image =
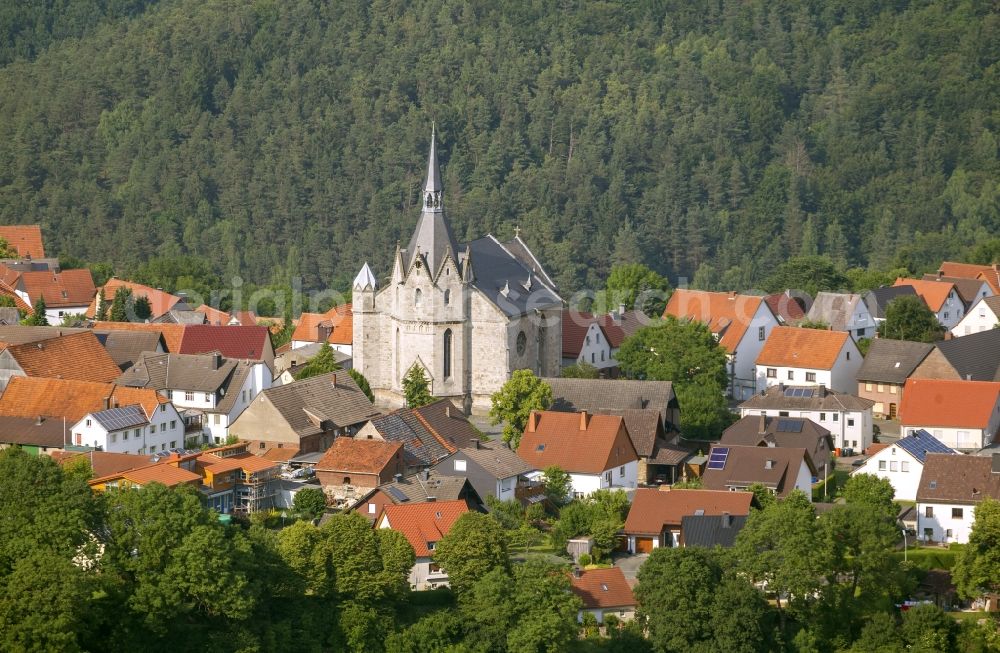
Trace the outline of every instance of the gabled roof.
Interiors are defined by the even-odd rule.
[[[404,456],[408,466],[431,466],[461,448],[470,446],[480,435],[463,414],[446,398],[419,408],[403,408],[371,420],[372,426],[388,441],[399,442],[404,445]]]
[[[185,484],[198,484],[202,478],[199,474],[180,467],[169,464],[165,462],[160,462],[107,475],[103,477],[97,477],[90,480],[88,484],[92,486],[117,480],[125,480],[139,486],[144,486],[151,483],[159,483],[168,487],[173,487]]]
[[[683,516],[696,514],[719,515],[726,513],[734,515],[748,515],[753,499],[753,494],[749,492],[732,492],[724,490],[674,489],[666,491],[640,487],[635,493],[624,527],[625,534],[634,535],[659,535],[667,525],[680,525]]]
[[[134,300],[144,296],[149,300],[151,311],[151,319],[155,319],[171,310],[180,298],[167,292],[138,283],[119,279],[113,278],[108,280],[102,288],[104,293],[106,305],[109,311],[118,288],[123,287],[130,289]],[[97,310],[97,305],[100,300],[100,292],[97,292],[85,314],[89,318],[95,317]]]
[[[33,417],[0,416],[0,443],[36,446],[47,448],[61,448],[69,441],[68,428],[72,425],[63,423],[62,419],[54,418],[45,418],[41,420]]]
[[[953,283],[960,299],[969,307],[978,298],[983,285],[990,286],[984,279],[973,279],[958,277],[954,277],[936,274],[926,274],[921,278],[926,281],[943,281]]]
[[[962,379],[976,381],[1000,381],[1000,329],[987,329],[987,330],[939,342],[934,345]]]
[[[886,315],[885,312],[890,302],[899,297],[906,296],[910,296],[919,297],[913,287],[909,285],[902,285],[898,286],[885,286],[873,289],[869,291],[865,294],[865,302],[869,311],[875,319],[885,319]]]
[[[832,330],[845,330],[850,329],[851,317],[859,304],[863,304],[861,295],[848,293],[818,292],[808,313],[808,320],[826,323]]]
[[[315,466],[316,471],[329,471],[372,474],[377,475],[382,473],[402,449],[402,444],[375,440],[358,440],[347,437],[338,437]]]
[[[902,384],[934,348],[933,344],[878,338],[871,341],[869,350],[857,374],[857,379],[862,382],[876,382]]]
[[[118,384],[132,387],[151,388],[159,391],[174,390],[213,393],[230,386],[230,380],[239,365],[238,361],[226,359],[212,354],[193,355],[146,352],[142,355],[133,366],[118,378]]]
[[[130,368],[140,357],[145,352],[155,353],[159,347],[166,348],[161,334],[153,331],[100,331],[96,330],[92,332],[104,346],[109,355],[122,370]]]
[[[154,390],[122,387],[115,384],[73,380],[30,377],[12,377],[0,399],[0,415],[34,418],[38,416],[65,417],[69,423],[74,423],[89,413],[111,407],[140,404],[148,416],[154,411],[160,403],[169,403]]]
[[[725,430],[719,445],[737,445],[788,448],[804,448],[809,456],[813,466],[819,468],[829,460],[833,444],[829,430],[808,419],[800,417],[771,417],[760,415],[749,415],[740,419]]]
[[[101,425],[104,430],[109,432],[122,430],[147,425],[149,421],[143,409],[137,405],[129,405],[92,412],[91,417]]]
[[[577,413],[568,413],[552,411],[533,411],[519,445],[518,455],[537,470],[556,465],[570,473],[597,474],[639,459],[630,439],[622,417],[610,415],[591,415],[585,412]]]
[[[754,316],[764,300],[761,296],[741,295],[734,292],[713,292],[683,289],[676,289],[665,308],[664,317],[671,316],[681,319],[685,318],[706,323],[711,331],[718,336],[719,342],[729,353],[733,353],[742,339]]]
[[[345,304],[339,306],[335,306],[325,313],[302,313],[292,336],[292,341],[317,342],[327,342],[331,344],[351,345],[353,341],[353,319],[352,304]]]
[[[0,347],[4,347],[37,342],[86,331],[86,329],[59,327],[55,326],[33,326],[11,325],[0,325]]]
[[[6,240],[10,246],[14,248],[21,258],[31,258],[36,259],[45,257],[42,235],[40,225],[5,225],[0,227],[0,238]]]
[[[562,316],[562,358],[577,358],[583,349],[586,337],[595,321],[593,314],[573,310],[565,309]]]
[[[357,386],[349,374],[342,372],[333,372],[263,390],[253,402],[265,400],[270,402],[290,427],[301,437],[318,434],[324,431],[321,421],[329,420],[336,427],[340,428],[363,423],[372,418],[378,416],[379,412]]]
[[[211,307],[206,304],[202,304],[194,309],[194,311],[201,313],[205,316],[205,323],[212,325],[228,325],[232,319],[233,315],[224,311]],[[257,322],[252,322],[248,325],[255,325]]]
[[[571,589],[583,602],[583,609],[602,609],[635,607],[636,601],[633,592],[620,567],[612,567],[601,569],[580,570],[578,575],[571,575]]]
[[[895,442],[887,446],[896,446],[902,449],[908,453],[918,461],[924,464],[927,454],[932,453],[936,453],[950,455],[961,455],[961,454],[933,437],[933,435],[924,429],[919,429]]]
[[[981,302],[984,306],[988,307],[995,317],[1000,318],[1000,295],[990,295],[992,296],[982,298],[971,307],[970,306],[969,314],[971,314],[976,306]]]
[[[228,358],[255,360],[266,360],[266,354],[270,349],[270,331],[264,326],[227,326],[205,325],[185,325],[179,351],[174,353],[191,354],[200,354],[218,351]]]
[[[146,456],[98,451],[80,452],[53,452],[52,457],[59,465],[64,466],[79,459],[85,459],[89,464],[95,477],[102,477],[150,465],[150,457]]]
[[[745,525],[748,518],[748,515],[685,515],[681,521],[681,530],[685,547],[700,547],[713,548],[717,546],[728,548],[734,546],[736,537]]]
[[[511,316],[523,315],[534,309],[551,308],[563,305],[554,284],[527,247],[519,237],[502,243],[492,235],[487,236],[467,243],[474,272],[471,284],[506,315]]]
[[[481,442],[477,441],[478,445],[461,448],[456,455],[464,456],[472,460],[495,478],[499,480],[524,474],[535,470],[508,447],[497,441]]]
[[[10,346],[7,349],[27,376],[70,379],[87,381],[106,382],[114,381],[120,373],[120,369],[93,333],[88,331],[83,331],[60,337],[42,340],[36,342]]]
[[[707,467],[702,477],[703,486],[708,489],[722,490],[731,487],[746,487],[758,483],[774,490],[780,498],[786,496],[794,489],[800,467],[804,460],[809,465],[809,458],[804,448],[765,447],[729,445],[720,445],[712,446],[709,455],[710,462],[715,451],[728,450],[721,469]],[[810,471],[815,473],[815,469],[810,466]]]
[[[663,413],[670,407],[677,407],[677,398],[671,382],[665,381],[554,378],[548,377],[541,379],[552,388],[553,401],[550,410],[565,412],[587,411],[593,413],[603,413],[624,415],[626,410],[637,409],[653,409]],[[660,419],[667,418],[664,413]]]
[[[478,495],[465,476],[450,476],[442,474],[433,469],[407,475],[378,487],[394,504],[413,503],[420,503],[430,501],[444,501],[465,500],[468,506],[467,496],[472,494],[474,504],[480,504],[481,500]]]
[[[756,364],[798,368],[831,370],[838,361],[840,353],[851,338],[846,331],[838,331],[779,326],[773,329],[756,360]]]
[[[440,541],[449,531],[455,521],[469,510],[465,501],[440,501],[386,506],[378,523],[380,527],[384,525],[403,534],[412,546],[417,557],[429,557],[432,553],[427,545]]]
[[[943,276],[981,279],[987,282],[990,286],[994,294],[1000,294],[1000,272],[996,263],[992,265],[981,265],[964,263],[950,262],[945,261],[939,266],[939,273]]]
[[[975,504],[986,498],[1000,500],[1000,467],[994,459],[996,457],[955,455],[928,453],[921,474],[916,496],[917,502]]]
[[[942,308],[949,295],[955,288],[953,283],[945,281],[934,281],[903,278],[897,278],[894,284],[896,286],[912,286],[916,292],[924,301],[931,310],[936,313]]]
[[[911,426],[986,429],[1000,397],[1000,383],[975,381],[927,379],[910,378],[905,384],[899,415],[901,424]]]
[[[872,408],[875,402],[844,393],[837,392],[822,386],[798,386],[779,384],[767,388],[761,393],[757,394],[740,404],[741,409],[767,410],[769,409],[807,411],[864,411]]]
[[[805,299],[801,297],[792,296],[789,291],[779,293],[775,293],[764,297],[764,301],[781,324],[794,326],[806,318]]]
[[[21,273],[16,286],[25,291],[30,299],[32,304],[36,303],[39,297],[44,297],[46,308],[75,307],[88,306],[95,296],[96,291],[90,269],[71,269],[58,272],[39,271],[25,272]]]
[[[103,321],[95,321],[92,326],[95,331],[134,331],[158,333],[162,338],[168,352],[181,353],[181,344],[186,326],[178,324],[158,323],[138,323]]]

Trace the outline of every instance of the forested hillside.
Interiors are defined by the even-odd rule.
[[[150,257],[186,254],[206,258],[220,276],[239,273],[255,283],[281,282],[300,272],[308,287],[344,287],[366,258],[386,275],[392,248],[413,229],[432,119],[438,123],[449,213],[459,239],[492,232],[508,237],[518,224],[566,291],[601,285],[612,262],[640,259],[669,278],[697,276],[702,284],[750,287],[791,254],[826,253],[840,265],[927,268],[1000,230],[1000,66],[1000,18],[989,1],[869,3],[846,0],[650,0],[635,2],[453,0],[345,2],[311,0],[163,0],[159,2],[81,3],[101,10],[74,23],[54,8],[33,15],[33,27],[1,33],[3,61],[20,56],[0,69],[0,222],[42,222],[49,250],[128,270]]]

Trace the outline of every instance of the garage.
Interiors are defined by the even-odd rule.
[[[635,553],[651,553],[654,547],[654,538],[650,537],[637,537],[635,539]]]

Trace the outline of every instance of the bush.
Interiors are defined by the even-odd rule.
[[[585,568],[593,563],[592,555],[584,553],[580,555],[578,560],[578,564],[581,568]]]

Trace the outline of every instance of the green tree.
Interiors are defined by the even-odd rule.
[[[940,651],[954,651],[958,625],[954,619],[936,606],[923,604],[913,607],[903,613],[900,633],[906,645],[906,650],[922,653],[930,653]]]
[[[544,491],[547,498],[557,506],[561,506],[567,502],[572,492],[572,480],[569,474],[557,465],[547,466],[543,472]]]
[[[423,368],[418,365],[414,364],[405,375],[402,382],[406,405],[411,408],[417,408],[431,403],[434,399],[430,393],[429,388],[429,382],[424,372]]]
[[[803,290],[813,296],[820,291],[835,291],[847,288],[850,282],[846,275],[839,269],[831,259],[825,256],[800,256],[791,258],[777,266],[774,271],[764,282],[764,288],[769,292],[780,292],[788,289]]]
[[[530,369],[515,370],[510,379],[491,398],[490,420],[493,425],[504,423],[502,439],[509,443],[512,449],[516,450],[526,426],[531,412],[537,410],[546,410],[552,403],[552,390],[548,384],[534,375]]]
[[[991,265],[995,263],[1000,263],[1000,238],[991,238],[991,239],[975,244],[969,252],[965,260],[974,264],[987,265]]]
[[[879,327],[879,333],[880,337],[921,342],[934,342],[943,338],[944,329],[938,321],[936,316],[927,306],[921,298],[914,296],[902,296],[894,299],[888,304],[885,310],[886,319]]]
[[[894,501],[894,489],[889,479],[880,477],[870,474],[853,474],[844,485],[844,496],[847,504],[861,504],[872,507],[887,517],[895,518],[900,508]]]
[[[116,290],[114,297],[109,310],[109,320],[115,322],[128,322],[135,314],[133,293],[131,289],[125,286],[119,286]]]
[[[574,378],[595,379],[599,378],[599,372],[597,368],[585,362],[580,362],[562,368],[560,376],[563,378]]]
[[[321,346],[318,352],[295,376],[295,380],[301,380],[324,374],[341,370],[341,366],[336,360],[333,348],[329,343],[324,342]]]
[[[107,319],[109,307],[103,286],[99,292],[96,306],[94,319],[98,321],[106,321]]]
[[[49,324],[46,314],[46,304],[43,296],[40,295],[34,303],[32,315],[28,316],[23,322],[26,326],[48,326]]]
[[[608,278],[604,295],[594,307],[594,312],[601,313],[617,310],[623,305],[626,310],[638,310],[650,317],[660,317],[663,313],[671,290],[669,282],[660,275],[641,263],[620,264],[613,267]]]
[[[323,513],[326,508],[326,496],[324,492],[321,488],[305,488],[300,490],[295,494],[293,502],[293,508],[295,512],[308,518],[312,518]]]
[[[1000,592],[1000,502],[992,499],[985,499],[976,506],[975,518],[966,547],[959,552],[952,571],[954,581],[960,595],[969,599],[976,598],[987,592]]]
[[[134,315],[138,320],[143,321],[148,320],[152,315],[152,308],[148,297],[144,295],[135,298],[133,306]]]
[[[450,586],[459,594],[469,589],[477,579],[494,569],[500,569],[507,573],[510,565],[505,534],[496,520],[477,512],[467,512],[458,518],[449,531],[435,546],[434,558],[448,574]]]
[[[374,403],[375,399],[373,392],[368,381],[361,372],[352,367],[348,372],[359,388],[363,392],[370,402]]]
[[[16,248],[10,245],[10,244],[5,238],[0,238],[0,259],[19,259],[21,258]]]

